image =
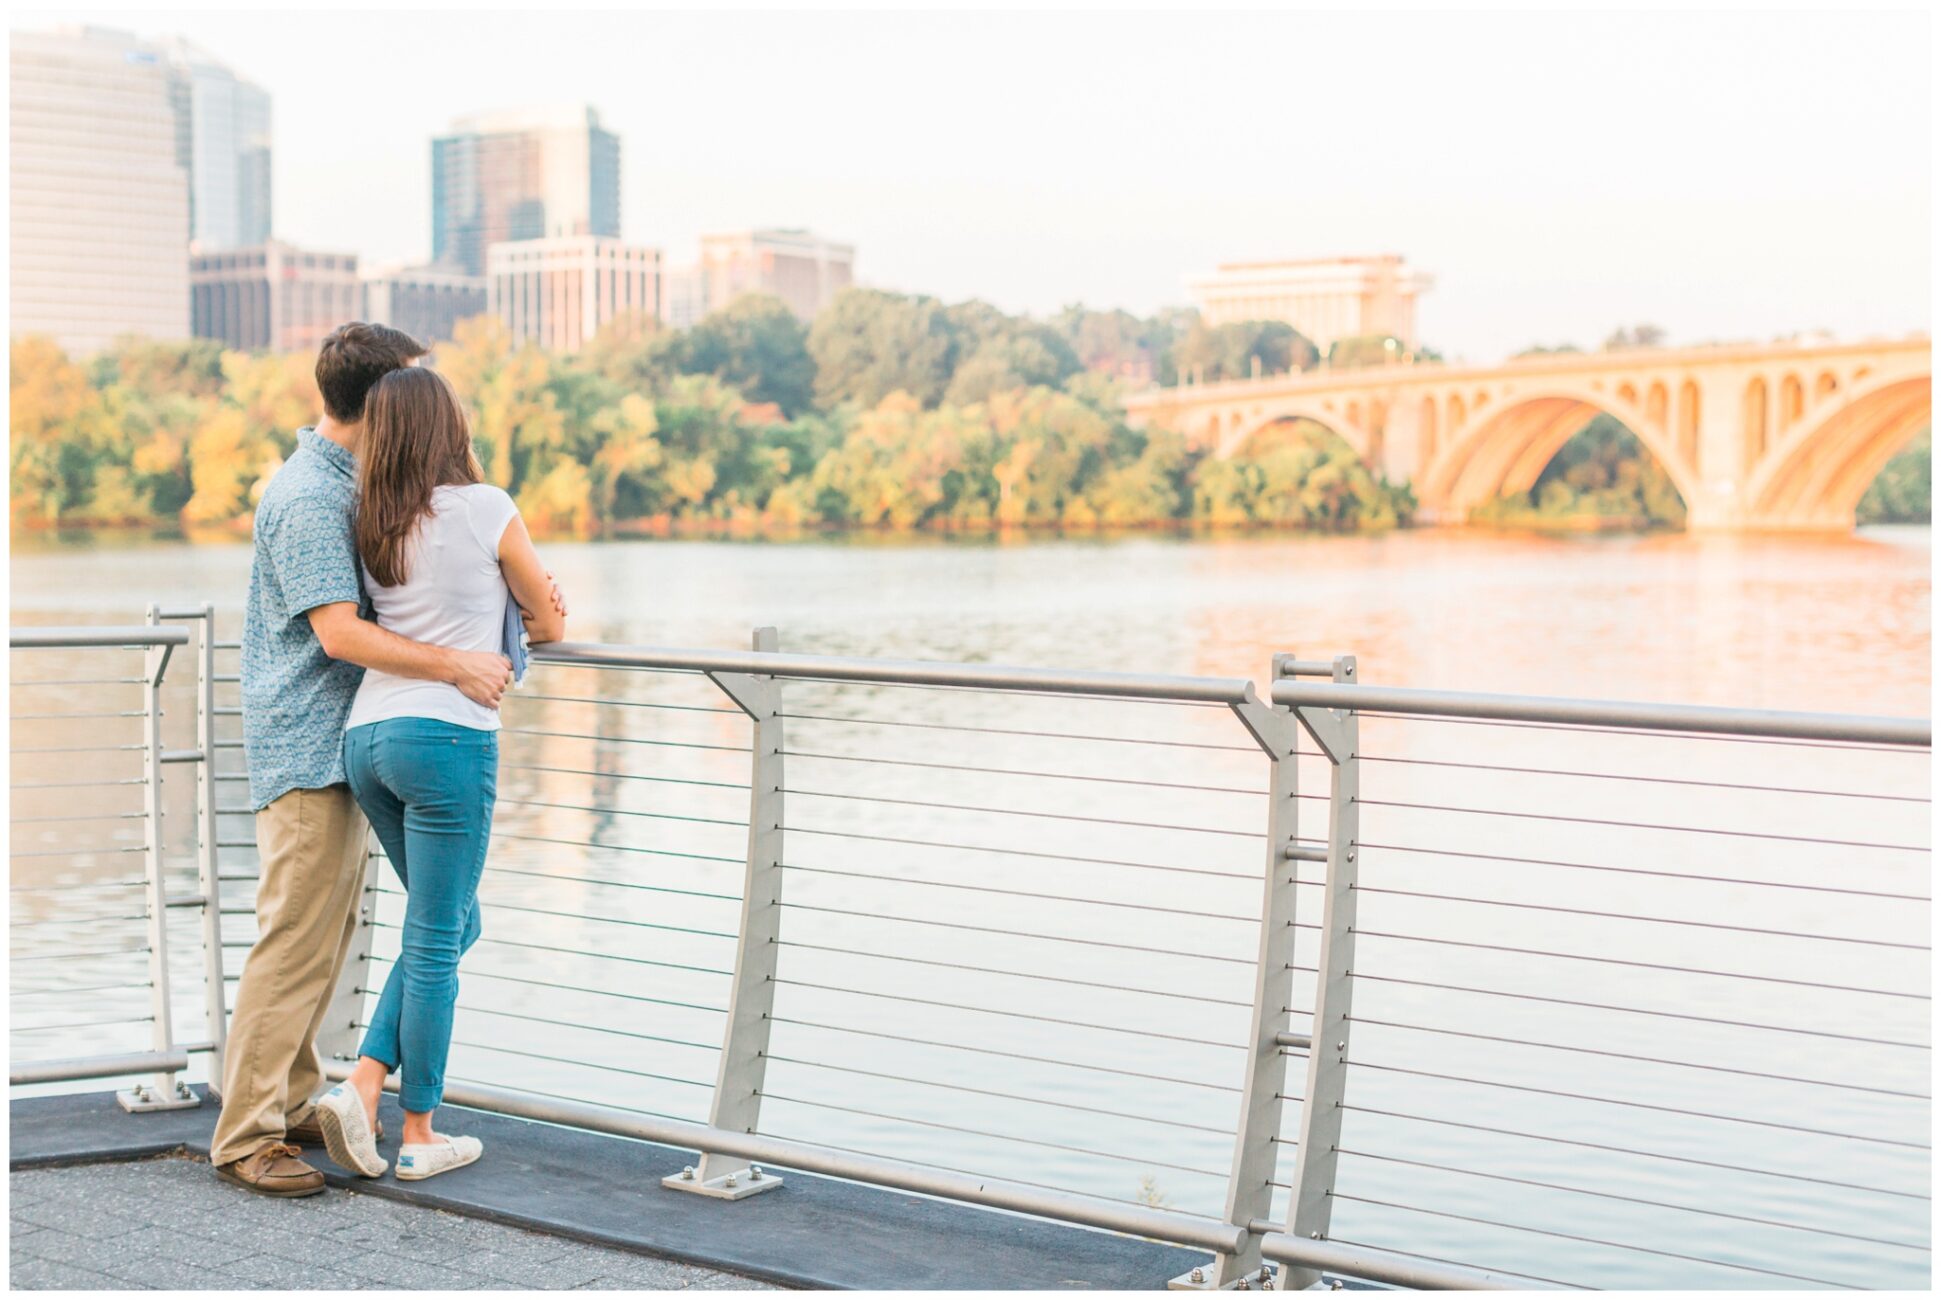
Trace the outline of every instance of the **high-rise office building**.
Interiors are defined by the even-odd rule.
[[[610,320],[631,314],[655,321],[660,317],[661,254],[659,250],[601,237],[584,235],[497,243],[488,250],[488,285],[490,310],[504,321],[516,340],[533,342],[550,351],[575,351],[589,340]]]
[[[1416,346],[1416,298],[1433,285],[1429,276],[1409,269],[1399,254],[1223,264],[1211,274],[1188,279],[1187,289],[1208,325],[1254,320],[1287,322],[1325,352],[1335,340],[1364,335],[1390,335],[1400,340],[1405,349]]]
[[[276,240],[256,247],[197,254],[190,258],[195,336],[221,340],[227,347],[249,351],[303,352],[317,349],[324,337],[340,325],[359,318],[364,306],[356,255],[303,250]]]
[[[171,71],[165,59],[129,35],[95,28],[48,32],[15,31],[10,34],[10,328],[13,335],[45,334],[74,355],[99,351],[121,335],[182,339],[190,333],[188,169],[180,158]]]
[[[488,296],[485,279],[435,267],[390,268],[364,276],[363,320],[400,329],[427,344],[452,339],[457,322],[488,312]]]
[[[758,293],[777,296],[803,321],[811,320],[836,294],[853,283],[854,246],[824,239],[805,230],[768,228],[702,236],[698,263],[692,268],[683,299],[683,310],[696,318],[722,308],[745,294]]]
[[[191,238],[198,252],[260,245],[271,237],[271,99],[266,92],[189,43],[177,39],[162,47],[172,73],[172,91],[177,110],[177,151],[190,173]]]
[[[601,127],[597,112],[589,106],[574,107],[489,113],[458,119],[447,135],[432,140],[433,262],[474,275],[485,274],[488,246],[502,242],[571,236],[620,236],[619,139]]]

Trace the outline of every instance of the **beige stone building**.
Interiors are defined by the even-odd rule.
[[[1216,325],[1253,320],[1284,321],[1311,340],[1324,354],[1336,340],[1363,335],[1392,335],[1408,350],[1417,346],[1416,299],[1433,284],[1428,276],[1410,269],[1398,253],[1299,260],[1225,263],[1209,274],[1189,278],[1185,287],[1207,324]]]
[[[274,239],[257,247],[198,254],[190,259],[194,335],[222,341],[227,347],[248,351],[305,352],[315,350],[333,329],[363,314],[363,289],[356,254],[309,251]]]
[[[550,351],[574,351],[585,344],[609,321],[628,314],[660,319],[662,262],[660,250],[603,237],[587,235],[505,242],[491,245],[487,251],[488,310],[502,319],[517,340],[533,342]]]
[[[853,283],[854,246],[827,240],[804,230],[768,228],[702,236],[697,263],[671,272],[665,306],[666,323],[684,329],[748,293],[770,294],[782,300],[801,321],[811,320],[836,294]]]

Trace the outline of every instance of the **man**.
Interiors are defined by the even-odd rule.
[[[255,513],[253,567],[244,625],[242,674],[244,739],[261,866],[257,905],[259,935],[243,969],[230,1029],[211,1161],[220,1177],[265,1195],[308,1196],[324,1189],[322,1174],[298,1157],[300,1146],[322,1141],[311,1100],[325,1081],[315,1040],[356,930],[366,850],[366,823],[349,790],[342,755],[344,724],[364,668],[455,684],[467,697],[496,709],[512,675],[504,656],[424,645],[392,634],[359,616],[364,600],[353,536],[357,453],[368,391],[387,373],[415,363],[427,350],[409,335],[381,326],[353,322],[331,333],[320,349],[315,373],[325,410],[318,425],[298,430],[298,448],[266,489]]]

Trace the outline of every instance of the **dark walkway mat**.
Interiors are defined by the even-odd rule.
[[[1198,1252],[783,1170],[786,1186],[733,1204],[663,1189],[659,1180],[695,1160],[688,1151],[451,1107],[441,1110],[449,1130],[480,1137],[487,1156],[477,1165],[421,1183],[354,1179],[317,1152],[306,1151],[333,1185],[570,1237],[675,1258],[797,1286],[840,1289],[1154,1290],[1207,1258]],[[206,1157],[215,1108],[127,1115],[107,1092],[13,1100],[10,1117],[13,1169],[131,1158],[181,1149]],[[392,1135],[403,1125],[394,1099],[386,1096],[382,1121]]]

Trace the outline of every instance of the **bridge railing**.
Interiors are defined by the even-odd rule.
[[[1453,695],[1358,685],[1354,659],[1277,660],[1270,699],[1246,681],[785,655],[765,631],[748,652],[573,645],[548,649],[505,708],[494,845],[481,891],[486,933],[463,965],[449,1101],[692,1148],[699,1158],[672,1186],[734,1202],[811,1171],[1174,1242],[1209,1252],[1180,1287],[1306,1283],[1325,1273],[1410,1285],[1766,1285],[1778,1278],[1898,1286],[1926,1276],[1926,723]],[[229,660],[210,661],[212,782],[231,978],[247,945],[254,860]],[[340,1070],[354,1057],[369,999],[395,961],[402,897],[374,854],[359,949],[321,1042]]]

